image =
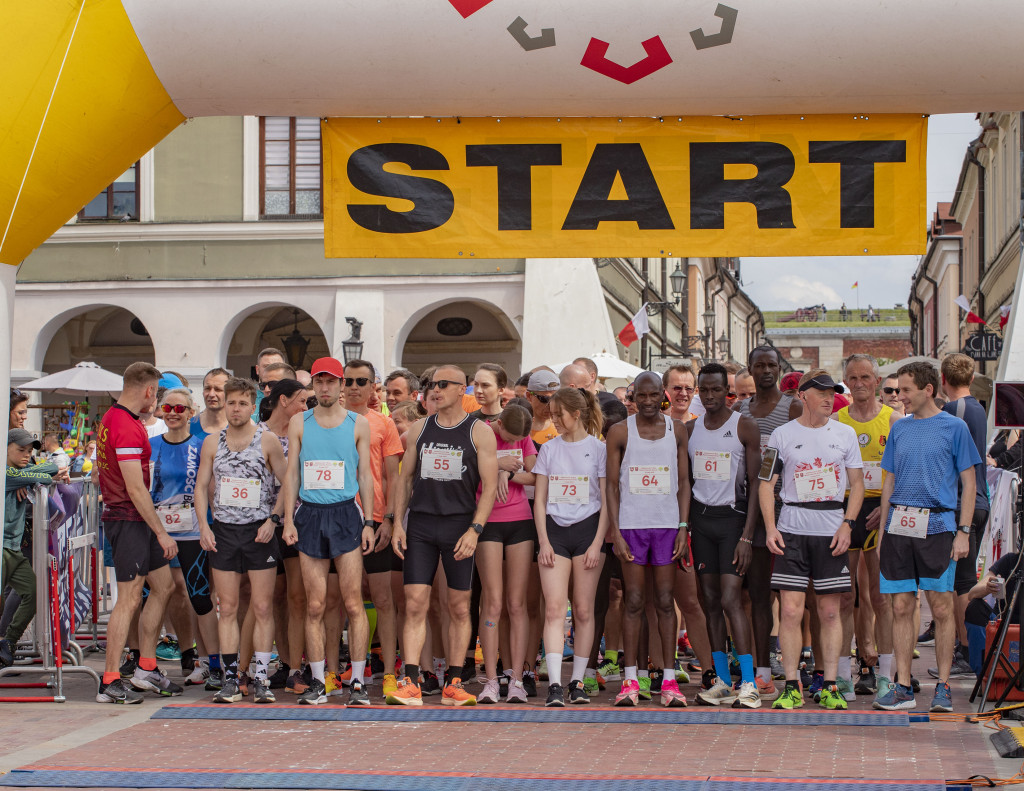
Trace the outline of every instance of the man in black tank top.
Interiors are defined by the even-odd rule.
[[[751,603],[751,619],[758,679],[764,681],[765,671],[771,667],[771,633],[773,625],[771,579],[772,559],[765,543],[765,529],[763,519],[758,512],[753,540],[751,558],[746,574],[747,589]],[[746,404],[746,411],[755,421],[766,418],[774,411],[783,395],[778,386],[781,373],[781,356],[774,346],[767,345],[754,348],[748,355],[748,369],[754,380],[756,391],[751,399],[736,403],[733,408],[738,412]],[[792,399],[787,420],[795,420],[803,412],[802,403],[797,399]],[[771,432],[762,430],[762,446]]]
[[[407,658],[418,658],[422,650],[431,589],[439,560],[444,566],[448,589],[449,629],[445,643],[450,677],[443,690],[442,705],[475,705],[475,697],[465,692],[460,675],[470,638],[470,606],[474,555],[478,538],[492,510],[497,489],[497,461],[495,433],[483,422],[469,417],[461,406],[466,387],[466,374],[456,366],[446,365],[436,369],[425,390],[437,409],[435,414],[414,424],[407,434],[407,451],[396,490],[393,548],[404,563],[406,610],[403,647]],[[386,696],[387,703],[401,705],[423,705],[418,681],[419,667],[407,661],[405,677],[394,694]]]

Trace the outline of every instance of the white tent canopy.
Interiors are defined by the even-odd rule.
[[[91,395],[108,394],[115,398],[120,394],[123,384],[122,377],[104,369],[95,363],[84,361],[77,364],[72,368],[34,380],[20,386],[20,390],[45,391],[69,395]]]

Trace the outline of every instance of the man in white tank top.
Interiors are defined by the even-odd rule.
[[[677,559],[688,557],[687,528],[690,495],[686,434],[682,424],[661,414],[664,390],[659,377],[652,373],[643,373],[634,381],[634,392],[637,414],[611,428],[607,437],[608,511],[615,551],[621,560],[624,586],[623,636],[625,660],[625,677],[615,705],[636,705],[639,697],[637,674],[640,621],[645,608],[646,576],[652,574],[664,672],[661,688],[661,704],[668,707],[686,706],[686,701],[675,678],[674,655],[678,627],[673,598]]]
[[[762,695],[756,682],[752,649],[751,627],[743,604],[742,582],[752,555],[752,542],[758,509],[757,494],[757,475],[760,464],[760,432],[756,421],[729,409],[728,370],[719,363],[710,363],[701,368],[698,377],[698,388],[707,414],[686,425],[689,433],[688,448],[694,479],[691,510],[691,541],[695,567],[701,587],[716,679],[712,686],[697,693],[698,704],[717,705],[731,703],[734,708],[760,708],[762,698],[773,701],[777,694],[774,684],[768,681]],[[741,671],[739,695],[733,692],[727,645],[726,612],[732,627],[732,635]]]

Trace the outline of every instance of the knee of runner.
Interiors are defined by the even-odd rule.
[[[853,592],[849,591],[850,592],[844,592],[840,594],[840,601],[839,605],[840,611],[845,612],[852,611],[854,607],[855,596]]]
[[[273,618],[273,606],[272,599],[265,601],[251,601],[250,606],[252,607],[254,615],[257,621],[264,622]]]
[[[873,611],[876,617],[887,612],[890,606],[889,597],[879,592],[872,591],[870,595],[870,599]]]
[[[661,613],[670,613],[674,614],[675,610],[674,598],[671,590],[665,590],[661,591],[655,591],[654,604],[655,608]]]
[[[633,617],[639,617],[645,608],[644,593],[640,590],[629,590],[624,592],[623,600],[625,609],[628,614]]]
[[[784,596],[780,602],[780,618],[791,621],[802,621],[805,610],[803,602],[798,605],[795,600]]]
[[[507,599],[505,604],[508,615],[510,619],[522,616],[527,612],[525,600],[522,598],[510,596]]]
[[[325,611],[325,602],[323,598],[311,598],[307,597],[306,604],[306,615],[311,619],[317,620],[322,619]]]
[[[191,601],[192,607],[197,616],[201,617],[210,613],[213,609],[213,603],[211,597],[208,595],[194,597]]]
[[[306,603],[305,589],[301,586],[296,586],[293,588],[289,588],[287,597],[289,608],[293,611],[301,611],[305,609]]]
[[[915,597],[911,595],[890,595],[892,611],[894,616],[903,618],[912,617],[916,610],[917,606]],[[938,620],[939,616],[933,611],[933,616]]]
[[[941,622],[945,620],[952,620],[953,614],[953,602],[951,597],[934,597],[929,603],[932,615],[937,622]]]

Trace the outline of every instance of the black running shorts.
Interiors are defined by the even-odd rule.
[[[693,565],[698,574],[738,574],[732,562],[737,545],[745,527],[747,515],[728,506],[706,506],[694,500],[691,505],[690,520],[690,539]]]
[[[474,514],[455,516],[437,516],[415,512],[409,512],[406,525],[406,544],[403,574],[404,584],[432,585],[439,561],[444,569],[448,587],[454,590],[471,591],[474,565],[473,555],[461,560],[455,560],[454,553],[456,544],[469,528]]]
[[[103,528],[112,548],[116,582],[130,582],[139,577],[144,577],[169,563],[155,534],[145,522],[126,520],[109,520],[103,522]]]
[[[809,536],[781,532],[785,548],[782,556],[775,555],[771,586],[774,590],[805,591],[809,582],[813,582],[815,592],[820,595],[844,593],[852,591],[847,552],[842,553],[837,557],[832,555],[832,536]]]
[[[242,524],[225,523],[215,520],[211,526],[216,542],[216,551],[209,554],[211,568],[220,571],[242,573],[276,568],[280,557],[278,547],[277,537],[272,533],[269,542],[259,544],[256,540],[257,532],[265,520]]]

